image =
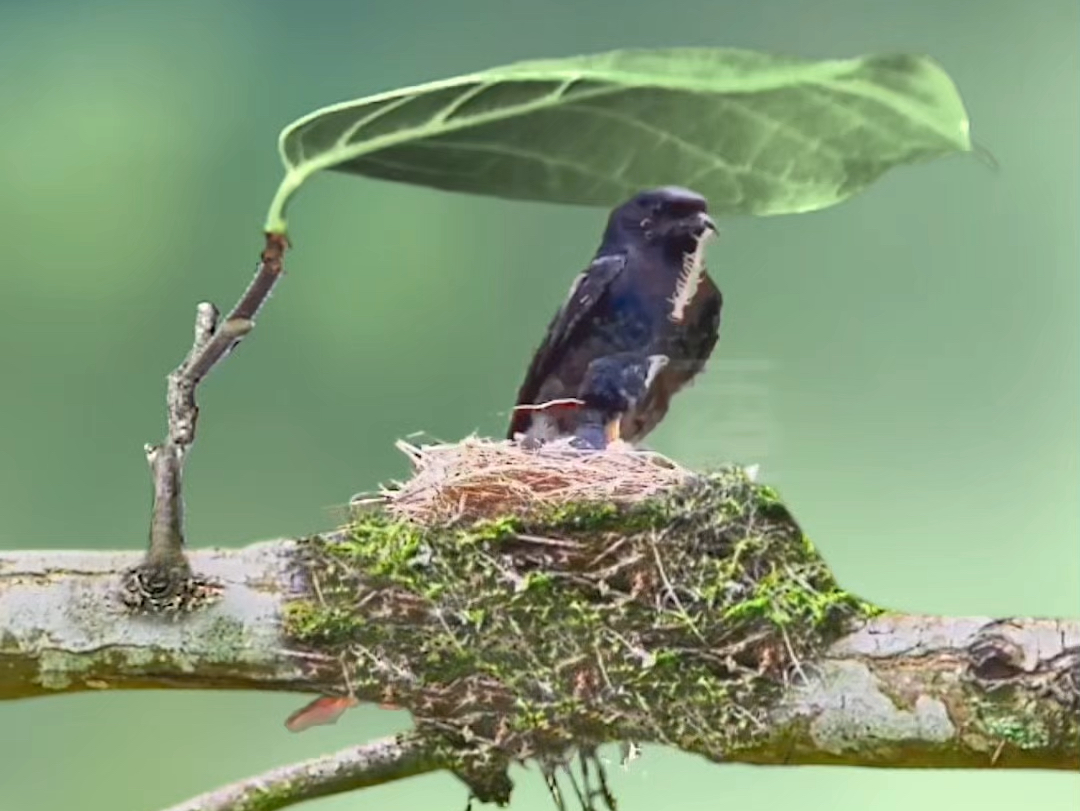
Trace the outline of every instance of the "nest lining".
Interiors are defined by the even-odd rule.
[[[382,487],[378,493],[353,497],[352,506],[376,504],[397,518],[431,526],[531,513],[535,509],[589,501],[625,504],[638,502],[684,483],[697,474],[656,453],[617,442],[603,451],[575,449],[565,441],[549,443],[539,449],[530,449],[510,440],[495,441],[471,435],[460,442],[418,445],[402,440],[395,445],[410,458],[414,472],[410,479]]]

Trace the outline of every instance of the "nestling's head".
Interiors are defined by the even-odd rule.
[[[631,353],[625,353],[598,358],[591,362],[579,389],[578,398],[584,402],[584,407],[598,411],[607,419],[630,411],[644,398],[656,376],[668,364],[668,357],[663,355],[642,355]]]
[[[578,400],[585,411],[582,419],[575,428],[571,444],[581,449],[603,449],[620,439],[620,426],[623,416],[635,408],[648,393],[656,376],[670,361],[665,355],[645,355],[637,353],[620,353],[598,358],[591,362],[578,391]]]
[[[706,231],[716,231],[716,225],[707,213],[708,203],[703,196],[691,190],[673,186],[668,186],[641,192],[612,211],[605,235],[605,244],[614,239],[638,238],[651,242],[655,241],[684,243],[696,241]]]

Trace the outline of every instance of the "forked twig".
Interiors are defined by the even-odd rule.
[[[269,233],[253,280],[224,322],[219,324],[219,310],[209,302],[200,303],[197,308],[193,344],[186,358],[167,378],[167,433],[164,443],[144,447],[154,483],[148,550],[142,562],[124,574],[121,593],[124,603],[133,610],[152,613],[190,610],[213,599],[218,590],[213,583],[193,573],[184,552],[182,477],[185,458],[195,439],[198,408],[195,398],[196,388],[215,366],[222,361],[253,328],[255,316],[266,301],[283,271],[282,260],[289,243],[283,235]]]

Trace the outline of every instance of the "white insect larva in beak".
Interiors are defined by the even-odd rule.
[[[706,244],[717,235],[713,229],[705,229],[697,236],[696,245],[694,251],[684,256],[682,271],[677,280],[674,293],[669,300],[672,306],[670,317],[673,322],[682,324],[686,309],[692,301],[699,287],[702,275],[705,269],[704,261]]]

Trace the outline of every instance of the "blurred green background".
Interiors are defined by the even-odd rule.
[[[974,134],[1001,162],[997,173],[970,156],[897,170],[863,196],[822,213],[726,223],[709,261],[727,299],[721,342],[710,370],[676,405],[651,444],[688,463],[761,462],[848,588],[886,605],[926,612],[990,615],[1078,615],[1077,418],[1080,328],[1077,4],[1075,0],[963,3],[846,0],[688,1],[662,6],[646,0],[397,2],[198,0],[152,3],[0,0],[0,548],[140,548],[146,533],[149,483],[140,445],[163,435],[163,378],[187,350],[195,302],[207,298],[229,307],[248,280],[261,243],[259,228],[280,175],[274,138],[287,121],[326,103],[525,58],[550,57],[633,46],[728,45],[829,58],[891,49],[930,53],[954,76],[969,106]],[[408,469],[392,441],[420,428],[449,440],[473,431],[499,435],[528,357],[569,284],[596,247],[605,212],[474,198],[329,175],[306,187],[291,210],[289,272],[260,318],[258,330],[203,390],[199,443],[189,463],[189,530],[193,545],[228,545],[331,526],[347,497]],[[351,711],[338,725],[291,736],[281,723],[307,696],[159,692],[73,696],[0,704],[0,811],[151,811],[244,775],[403,728],[407,715],[370,709]],[[651,809],[996,809],[1077,807],[1076,775],[717,766],[649,747],[643,759],[613,777],[624,811]],[[313,809],[458,809],[466,793],[451,777],[434,776],[311,804]],[[514,809],[548,809],[550,801],[536,771],[518,773]]]

